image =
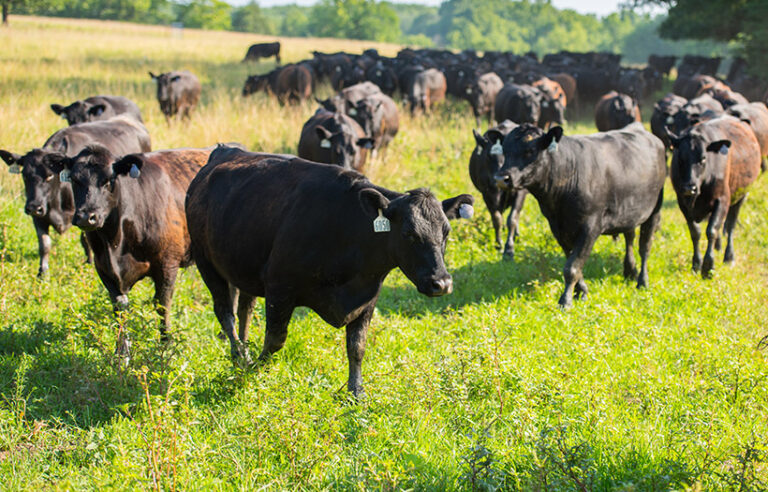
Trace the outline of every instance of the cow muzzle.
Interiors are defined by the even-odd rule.
[[[681,190],[684,197],[691,198],[695,197],[699,194],[699,190],[698,186],[694,183],[684,184]]]
[[[100,221],[98,216],[96,213],[86,212],[77,212],[73,218],[73,224],[85,231],[91,231],[101,226]]]
[[[27,203],[25,206],[25,213],[33,217],[41,217],[45,216],[46,210],[44,204],[34,203]]]
[[[421,293],[430,297],[436,297],[452,293],[453,287],[452,277],[446,273],[445,275],[438,277],[434,277],[429,280],[423,288],[419,289]]]
[[[513,181],[511,175],[507,173],[496,173],[494,177],[496,185],[499,189],[505,190],[509,189],[513,187]]]

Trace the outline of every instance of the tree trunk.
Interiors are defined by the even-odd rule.
[[[8,26],[9,5],[5,0],[2,4],[2,23],[4,26]]]

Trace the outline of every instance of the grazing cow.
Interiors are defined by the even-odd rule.
[[[639,107],[636,100],[632,97],[628,95],[619,93],[615,91],[611,92],[603,96],[597,104],[595,111],[595,120],[598,130],[602,132],[612,130],[620,129],[632,123],[641,121],[641,115]]]
[[[361,170],[366,162],[367,150],[373,147],[373,139],[365,136],[365,132],[355,120],[343,113],[334,113],[321,108],[303,125],[298,148],[299,157],[316,162],[334,164],[347,169]]]
[[[274,56],[275,60],[278,65],[281,63],[280,54],[280,42],[272,42],[270,43],[259,43],[251,45],[248,49],[245,57],[242,62],[244,63],[249,61],[258,62],[260,58],[268,58]]]
[[[381,91],[390,96],[392,96],[398,88],[398,82],[397,77],[393,69],[385,66],[380,61],[366,70],[366,79],[379,87]]]
[[[727,109],[727,113],[749,124],[755,135],[760,146],[762,159],[761,168],[764,173],[766,168],[768,153],[768,109],[764,103],[760,102],[754,103],[740,104],[731,106]]]
[[[504,85],[500,77],[495,72],[489,72],[478,77],[466,86],[462,98],[466,99],[472,107],[473,112],[478,128],[480,125],[480,119],[482,115],[487,115],[489,125],[495,120],[494,111],[495,103],[497,95]]]
[[[76,101],[65,107],[58,104],[51,104],[50,107],[56,114],[67,120],[68,124],[71,125],[92,121],[105,120],[121,114],[126,114],[135,117],[139,122],[143,122],[140,110],[134,102],[127,98],[120,96],[96,96]]]
[[[442,72],[434,68],[418,71],[412,79],[411,84],[405,87],[405,92],[409,105],[412,116],[417,108],[425,113],[429,113],[431,109],[432,105],[445,99],[446,87],[446,79]]]
[[[182,71],[174,71],[163,73],[156,75],[152,72],[149,72],[150,77],[157,83],[157,97],[161,110],[168,122],[171,117],[184,118],[189,118],[192,111],[196,106],[200,98],[201,90],[201,84],[197,77],[187,70]]]
[[[346,113],[348,109],[356,106],[358,102],[372,95],[381,94],[381,90],[376,84],[367,81],[342,89],[339,93],[328,99],[324,100],[320,100],[316,98],[316,101],[327,110],[333,112],[339,112]]]
[[[749,186],[755,181],[760,172],[761,160],[759,144],[750,126],[729,114],[696,124],[680,136],[671,135],[674,151],[670,171],[671,181],[676,192],[679,206],[687,222],[693,246],[692,268],[696,273],[700,268],[703,278],[709,278],[714,265],[714,249],[720,249],[720,232],[723,227],[728,239],[723,261],[728,262],[734,261],[733,230],[737,220],[739,211],[746,198]],[[700,228],[699,223],[709,217],[706,233],[708,244],[703,260],[699,250]]]
[[[503,143],[505,162],[497,177],[498,186],[507,189],[527,189],[536,199],[567,259],[564,269],[565,289],[558,303],[564,307],[571,305],[575,288],[577,296],[587,296],[587,287],[582,274],[582,269],[598,236],[624,234],[626,247],[624,262],[624,275],[628,280],[637,277],[637,287],[648,286],[647,262],[654,232],[659,224],[666,170],[665,150],[661,141],[643,128],[642,124],[635,123],[623,129],[582,136],[564,137],[562,127],[555,127],[546,133],[533,125],[522,125],[508,134]],[[641,271],[637,274],[633,249],[635,230],[639,225],[640,233]]]
[[[537,89],[529,85],[506,84],[498,93],[495,103],[494,113],[497,120],[509,120],[518,124],[529,123],[534,124],[538,124],[541,116],[541,92]]]
[[[502,190],[497,186],[495,177],[502,167],[504,160],[502,145],[504,137],[518,125],[506,119],[496,127],[490,129],[481,136],[478,131],[473,130],[476,146],[470,157],[469,166],[470,177],[475,187],[482,195],[491,217],[494,230],[495,248],[503,251],[503,258],[511,260],[514,258],[514,238],[517,232],[519,218],[527,192],[526,190]],[[508,207],[510,211],[507,220],[507,235],[506,242],[502,242],[501,233],[503,214]]]
[[[367,331],[383,281],[392,269],[399,267],[423,295],[435,297],[452,292],[452,279],[444,264],[444,254],[450,227],[448,219],[471,216],[472,195],[462,195],[440,202],[428,190],[420,189],[399,193],[376,186],[359,173],[290,157],[249,153],[223,147],[213,152],[209,161],[192,182],[187,193],[186,210],[194,260],[213,298],[214,311],[230,343],[230,354],[235,361],[250,362],[246,347],[249,320],[255,297],[265,297],[266,327],[264,345],[259,360],[266,360],[284,345],[292,312],[298,306],[307,306],[334,327],[346,326],[346,342],[349,365],[348,389],[356,396],[363,394],[361,370]],[[230,285],[239,289],[238,312],[239,336],[235,335],[233,302]],[[232,210],[259,210],[257,214],[231,214]]]
[[[565,92],[559,83],[546,77],[542,77],[531,84],[541,92],[541,108],[538,126],[542,128],[547,128],[553,123],[557,123],[561,125],[565,123],[564,113],[567,105],[567,100]]]
[[[248,77],[244,86],[242,93],[244,97],[256,92],[261,91],[270,92],[276,96],[280,104],[292,103],[299,104],[311,97],[313,86],[313,80],[310,70],[304,65],[296,64],[298,65],[288,65],[276,69],[264,75],[256,75]]]
[[[71,226],[75,208],[71,185],[67,182],[60,182],[58,171],[60,163],[68,157],[74,156],[88,144],[98,144],[108,148],[117,155],[151,150],[149,134],[143,125],[132,117],[121,115],[112,119],[78,124],[59,130],[50,137],[40,149],[34,149],[23,156],[0,149],[0,156],[10,167],[11,172],[22,173],[26,196],[25,213],[32,217],[38,241],[38,250],[40,258],[38,277],[45,276],[49,268],[49,257],[51,242],[49,231],[52,226],[57,233],[62,234]],[[81,236],[81,241],[90,261],[90,250],[84,236]]]
[[[396,103],[389,97],[382,93],[376,93],[359,100],[353,107],[348,105],[346,114],[354,119],[362,128],[366,136],[373,139],[373,153],[386,149],[399,130],[399,115]]]
[[[672,124],[667,125],[670,131],[675,134],[680,135],[688,128],[703,120],[718,116],[723,113],[723,108],[721,103],[708,94],[705,94],[688,101],[682,108],[675,113]]]
[[[95,268],[112,301],[115,311],[125,309],[128,304],[128,293],[134,284],[147,276],[153,280],[158,313],[163,318],[161,333],[164,339],[170,323],[170,307],[178,269],[191,265],[190,243],[184,210],[185,193],[190,181],[206,162],[213,148],[164,150],[146,153],[135,153],[120,157],[114,155],[107,149],[97,144],[86,147],[74,157],[61,162],[61,166],[68,171],[74,197],[75,210],[73,223],[84,231],[93,250]],[[118,354],[127,356],[129,345],[128,337],[122,337],[118,342]]]
[[[671,143],[666,128],[674,123],[674,115],[687,103],[686,99],[671,93],[669,93],[655,104],[653,113],[651,117],[650,124],[652,133],[662,140],[666,148],[670,148]]]

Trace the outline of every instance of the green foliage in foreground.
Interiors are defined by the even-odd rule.
[[[347,397],[344,331],[331,328],[309,310],[298,310],[289,327],[288,345],[267,365],[245,373],[232,368],[226,344],[214,336],[218,329],[208,293],[194,267],[181,273],[174,301],[172,343],[159,343],[150,281],[141,282],[131,293],[132,308],[123,321],[134,336],[134,360],[122,369],[111,356],[117,332],[105,290],[83,258],[75,230],[54,239],[50,279],[36,281],[37,253],[30,219],[24,215],[22,186],[0,168],[0,489],[212,489],[627,490],[756,490],[768,488],[768,354],[756,346],[767,330],[768,183],[762,177],[744,207],[737,232],[737,264],[726,268],[718,261],[714,280],[705,281],[689,272],[690,248],[686,227],[668,185],[662,223],[651,253],[651,287],[641,292],[622,280],[622,242],[601,238],[585,268],[591,296],[566,313],[557,308],[563,258],[533,198],[525,205],[515,263],[504,262],[491,246],[490,221],[481,202],[473,221],[455,221],[446,254],[456,291],[438,300],[424,297],[396,270],[387,278],[372,325],[364,367],[367,399],[357,404]],[[128,94],[142,107],[156,148],[239,140],[253,148],[292,152],[301,123],[315,108],[281,108],[268,98],[241,99],[238,94],[246,72],[239,62],[243,40],[235,34],[188,34],[183,42],[144,28],[134,31],[63,24],[51,28],[29,22],[27,38],[16,33],[0,56],[0,148],[25,149],[63,125],[46,104],[102,92]],[[472,190],[467,173],[473,119],[466,104],[445,104],[432,119],[406,117],[387,159],[368,168],[377,183],[399,190],[428,185],[440,197]],[[146,76],[148,52],[154,65],[189,68],[199,74],[204,84],[203,105],[187,125],[166,125],[155,103],[153,84]],[[264,304],[253,315],[253,350],[260,348]],[[567,133],[594,132],[591,121],[569,123]],[[305,45],[298,58],[316,46]]]

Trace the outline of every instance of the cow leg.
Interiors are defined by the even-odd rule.
[[[733,233],[737,220],[740,209],[746,199],[746,195],[729,207],[724,227],[725,233],[727,236],[727,240],[724,258],[724,262],[729,263],[734,261],[735,257],[733,245]]]
[[[637,281],[637,288],[643,288],[648,286],[648,271],[647,262],[651,247],[654,233],[658,228],[661,217],[661,209],[663,202],[663,190],[662,188],[655,208],[651,216],[640,226],[640,233],[639,246],[641,261],[641,269]]]
[[[362,372],[361,368],[366,346],[367,334],[370,321],[374,310],[375,299],[366,310],[356,319],[349,323],[346,327],[346,344],[349,368],[348,381],[348,389],[356,397],[360,397],[364,395],[362,380]]]
[[[634,241],[636,233],[634,228],[624,233],[625,243],[624,271],[623,273],[625,280],[635,280],[638,274],[633,249]]]
[[[117,281],[108,274],[97,267],[96,270],[100,279],[107,290],[113,306],[113,312],[118,321],[118,333],[115,350],[115,355],[122,358],[123,365],[127,365],[130,360],[130,348],[132,344],[130,337],[124,326],[121,313],[129,308],[129,301],[126,293],[123,292]]]
[[[518,231],[518,227],[520,215],[526,195],[526,191],[517,191],[514,202],[507,219],[507,224],[508,234],[504,250],[504,257],[511,260],[514,258],[514,240],[519,236]]]
[[[49,234],[49,224],[44,220],[37,218],[33,218],[34,225],[38,241],[39,267],[37,278],[43,278],[47,275],[49,268],[49,257],[52,241]]]
[[[572,306],[574,289],[579,283],[579,289],[582,296],[586,293],[580,284],[583,279],[582,268],[590,254],[597,236],[598,235],[589,229],[585,229],[579,236],[570,254],[567,259],[563,272],[564,276],[565,288],[563,293],[559,301],[560,306],[564,308]]]
[[[255,301],[255,297],[245,293],[246,292],[240,292],[237,302],[237,312],[239,328],[238,332],[240,341],[244,344],[246,344],[248,340],[249,330],[249,324],[252,314]]]
[[[706,232],[708,241],[707,245],[707,249],[704,256],[702,264],[702,278],[710,278],[714,263],[714,246],[722,228],[725,217],[728,211],[728,206],[723,204],[720,200],[716,200],[715,204],[708,223]]]
[[[258,359],[264,361],[284,346],[287,336],[287,329],[294,307],[293,303],[268,295],[265,299],[266,323],[265,336],[263,349]]]
[[[164,270],[155,278],[153,278],[155,285],[155,300],[157,312],[162,319],[162,324],[160,328],[161,340],[165,342],[168,341],[167,331],[170,325],[170,310],[178,269],[178,267],[171,267]]]
[[[233,363],[239,364],[250,365],[251,361],[247,348],[235,335],[235,320],[232,296],[230,285],[207,259],[196,257],[196,264],[203,280],[211,293],[214,304],[214,312],[221,326],[221,330],[226,336],[230,343],[230,353]]]
[[[93,253],[91,249],[86,236],[85,233],[80,233],[80,241],[85,253],[86,257],[86,264],[93,264]]]
[[[496,250],[501,250],[503,246],[501,239],[501,230],[503,217],[501,212],[497,210],[491,210],[491,218],[494,231],[495,242],[494,246]]]
[[[695,222],[691,219],[686,219],[689,230],[691,237],[693,247],[692,268],[694,273],[698,272],[701,268],[702,262],[699,246],[699,242],[701,234],[701,229],[699,224]]]

